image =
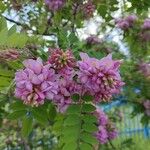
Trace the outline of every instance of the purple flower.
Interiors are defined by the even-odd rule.
[[[140,34],[140,37],[143,42],[149,42],[150,40],[150,31],[146,31],[148,30],[144,31],[143,30]]]
[[[95,44],[99,44],[102,43],[102,40],[96,36],[94,35],[89,36],[86,40],[87,44],[91,44],[91,45]]]
[[[57,106],[57,110],[62,113],[65,112],[68,107],[72,102],[72,100],[71,96],[74,94],[79,94],[81,95],[82,90],[81,85],[76,82],[76,80],[74,80],[74,78],[76,75],[76,73],[74,69],[72,68],[66,67],[58,71],[58,80],[57,78],[58,86],[58,92],[54,97],[54,101],[53,99],[54,104],[58,105]]]
[[[115,22],[117,26],[118,27],[123,30],[127,30],[132,27],[134,26],[134,24],[137,20],[137,16],[135,15],[130,15],[124,18],[118,19],[116,19]]]
[[[150,109],[150,100],[145,100],[143,103],[143,104],[146,109]]]
[[[149,78],[150,76],[150,63],[145,63],[143,62],[139,64],[139,70],[145,77]]]
[[[18,71],[15,76],[16,87],[15,91],[15,95],[16,97],[21,99],[24,103],[32,106],[36,106],[40,105],[44,103],[45,98],[50,99],[50,100],[54,98],[54,94],[55,96],[58,92],[58,85],[56,81],[56,77],[55,72],[53,69],[50,69],[50,65],[43,65],[42,61],[39,57],[37,60],[29,59],[24,61],[23,63],[25,67],[25,69]]]
[[[80,53],[81,61],[78,61],[78,65],[79,69],[78,74],[79,81],[88,92],[95,97],[95,101],[97,102],[102,101],[106,101],[110,100],[113,94],[115,94],[119,93],[121,88],[124,84],[121,80],[121,78],[118,70],[121,63],[120,61],[116,61],[112,60],[112,58],[111,54],[104,58],[100,60],[94,58],[90,58],[87,54],[83,53]]]
[[[50,55],[48,62],[49,60],[50,65],[51,63],[53,67],[58,70],[62,69],[66,67],[68,67],[72,68],[76,65],[75,58],[73,55],[71,50],[64,51],[60,49],[50,49],[51,53],[51,57]]]
[[[118,131],[115,126],[112,122],[109,122],[106,127],[108,133],[108,137],[110,141],[111,140],[115,139],[118,135]]]
[[[92,17],[93,17],[93,16],[95,9],[95,5],[91,2],[93,1],[88,0],[90,1],[88,1],[84,4],[83,5],[83,11],[84,17],[88,19]]]
[[[132,14],[134,15],[130,15],[125,18],[126,22],[127,20],[129,24],[131,26],[133,26],[133,25],[137,20],[138,19],[136,15]]]
[[[106,129],[104,128],[106,127],[100,126],[99,126],[98,130],[99,129],[97,133],[95,135],[98,141],[102,144],[104,144],[108,142],[108,133]]]
[[[113,123],[111,122],[110,121],[108,117],[101,109],[97,107],[96,112],[93,114],[96,116],[97,120],[98,127],[98,131],[94,134],[98,141],[102,144],[104,144],[108,142],[108,140],[111,140],[117,137],[118,133],[118,132]]]
[[[145,100],[143,103],[143,105],[145,109],[145,114],[148,116],[150,116],[150,100]]]
[[[129,25],[128,21],[127,21],[124,19],[117,19],[116,22],[117,27],[123,30],[127,30],[128,29],[130,25]]]
[[[142,29],[145,30],[150,30],[150,18],[146,19],[145,19],[143,26],[142,24]]]
[[[98,120],[98,124],[102,126],[105,126],[108,122],[108,116],[99,108],[97,108],[95,113],[95,117],[96,116]]]
[[[108,134],[109,139],[111,140],[115,139],[118,135],[118,131],[116,130],[111,130],[113,131],[109,131]]]
[[[50,10],[55,11],[59,10],[60,9],[64,6],[65,2],[65,0],[45,0],[45,4],[47,5]]]

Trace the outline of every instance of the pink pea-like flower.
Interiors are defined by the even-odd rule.
[[[87,54],[83,53],[80,53],[81,61],[78,61],[78,68],[79,66],[78,77],[79,81],[83,86],[90,94],[94,96],[95,100],[95,102],[105,101],[109,101],[112,97],[113,94],[116,94],[120,92],[121,88],[124,84],[121,80],[121,78],[119,72],[119,67],[121,63],[121,61],[116,61],[112,60],[112,58],[111,54],[104,58],[100,60],[94,58],[90,58]]]
[[[138,19],[136,15],[132,14],[134,15],[130,15],[125,18],[126,22],[127,20],[130,26],[131,26],[135,25],[134,24],[137,20]]]
[[[145,62],[139,64],[139,70],[145,77],[149,78],[150,76],[150,63],[143,63]]]
[[[143,103],[143,105],[145,109],[145,114],[148,116],[150,116],[150,100],[145,100]]]
[[[89,0],[89,1],[84,4],[83,5],[83,11],[84,17],[88,19],[92,17],[93,17],[94,12],[95,10],[95,6],[92,1]]]
[[[109,120],[108,116],[99,108],[97,108],[94,114],[96,116],[97,120],[98,130],[94,135],[101,144],[105,144],[106,143],[110,140],[114,139],[118,136],[118,132],[116,128],[113,123]]]
[[[10,61],[17,60],[18,59],[20,55],[19,51],[18,51],[14,49],[9,49],[11,50],[4,50],[0,51],[0,59],[3,60]]]
[[[150,30],[150,18],[146,19],[145,19],[143,26],[142,24],[142,29],[145,30]]]
[[[45,0],[45,4],[47,5],[50,10],[55,11],[56,11],[62,8],[65,4],[65,0]]]
[[[143,104],[146,109],[150,109],[150,100],[147,100],[143,102]]]
[[[58,70],[62,69],[66,67],[70,67],[70,68],[74,67],[76,63],[75,60],[74,56],[73,55],[71,50],[63,51],[64,50],[57,48],[59,49],[50,49],[51,53],[51,56],[50,56],[48,61],[51,65],[52,64],[53,67]]]
[[[123,30],[128,30],[128,29],[133,27],[138,18],[137,17],[136,15],[130,15],[124,18],[116,19],[115,22],[118,28],[119,28]]]
[[[89,36],[86,40],[87,44],[92,44],[90,45],[97,44],[101,44],[102,42],[102,40],[98,37],[94,35]]]
[[[150,42],[150,31],[145,30],[141,32],[140,35],[140,39],[144,42]]]
[[[55,72],[53,69],[50,69],[50,65],[43,65],[42,61],[39,57],[37,60],[29,59],[24,61],[23,63],[25,67],[23,70],[20,70],[16,73],[15,78],[16,85],[15,94],[16,97],[21,99],[26,104],[33,106],[37,106],[43,104],[44,104],[45,99],[50,99],[50,100],[54,98],[54,94],[55,96],[58,92],[58,85],[56,81],[56,77]]]

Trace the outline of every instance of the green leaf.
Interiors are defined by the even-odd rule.
[[[46,125],[48,122],[48,120],[46,112],[42,111],[41,109],[35,108],[36,109],[32,109],[32,113],[34,118],[40,123],[44,125]],[[44,113],[44,117],[43,115]]]
[[[94,108],[96,107],[90,104],[84,104],[82,108],[82,112],[91,112],[95,111],[96,108]]]
[[[81,138],[83,141],[92,145],[94,145],[98,144],[98,142],[95,137],[91,134],[87,133],[82,133]]]
[[[55,106],[51,104],[48,109],[49,110],[48,114],[48,118],[52,121],[54,121],[55,118],[57,114]]]
[[[64,126],[69,125],[67,126],[73,125],[80,124],[80,117],[79,116],[74,114],[75,115],[71,115],[67,116],[67,117],[64,122]]]
[[[7,62],[8,66],[15,70],[21,69],[23,66],[23,64],[17,61],[10,61],[12,62]]]
[[[30,133],[32,130],[33,120],[32,116],[25,116],[23,119],[22,125],[22,129],[21,132],[23,137],[27,137]]]
[[[72,32],[69,36],[68,38],[70,43],[72,44],[73,43],[77,42],[78,40],[77,36]]]
[[[16,26],[17,25],[13,25],[9,30],[8,32],[8,36],[9,36],[16,32],[17,31]]]
[[[7,28],[7,23],[5,18],[3,17],[1,17],[0,20],[0,31],[4,29],[5,28]]]
[[[78,134],[72,135],[74,134],[69,134],[71,135],[64,135],[61,137],[61,141],[59,142],[66,144],[70,143],[71,142],[76,142],[77,144],[78,137],[79,139]]]
[[[70,107],[68,108],[66,113],[69,114],[79,114],[81,110],[79,109],[81,109],[79,105],[70,105],[72,106],[68,106]]]
[[[11,79],[9,78],[0,76],[0,86],[5,87],[9,86],[10,84]]]
[[[73,94],[75,95],[71,95],[73,96],[71,97],[73,101],[77,102],[77,100],[78,102],[80,97],[79,94]]]
[[[72,142],[65,144],[65,145],[62,150],[76,150],[77,146],[76,142]]]
[[[0,76],[11,77],[15,76],[14,75],[14,72],[10,70],[4,69],[0,66]]]
[[[80,143],[80,150],[92,150],[94,148],[92,146],[86,143],[82,143],[81,145]]]
[[[78,133],[80,128],[79,125],[75,125],[73,126],[69,126],[63,127],[63,132],[62,130],[64,136],[65,135],[69,135],[67,136],[74,135],[75,136],[76,134],[76,136],[80,133]]]
[[[7,118],[10,119],[14,120],[17,119],[21,118],[26,115],[27,111],[25,110],[17,110],[19,111],[15,111],[8,115]]]
[[[98,130],[98,127],[93,123],[89,123],[91,122],[87,123],[84,123],[82,127],[84,130],[84,131],[88,132],[93,133]]]
[[[10,105],[10,109],[12,109],[16,111],[21,110],[26,110],[27,106],[25,104],[24,105],[22,101],[19,100],[15,102]]]
[[[7,36],[8,32],[7,28],[5,28],[1,31],[0,32],[0,45],[4,46],[7,40]]]
[[[107,5],[105,4],[100,4],[98,8],[98,12],[104,19],[107,13]]]
[[[23,48],[24,47],[26,43],[28,38],[27,37],[26,35],[21,34],[17,33],[13,33],[12,35],[8,37],[7,41],[7,45],[13,47]]]
[[[56,133],[54,134],[61,135],[62,133],[62,129],[64,120],[64,116],[61,114],[57,114],[56,118],[55,119],[55,120],[53,127],[53,131]]]
[[[92,101],[93,100],[93,96],[89,95],[85,95],[81,98],[85,101]]]
[[[89,124],[87,123],[96,123],[97,121],[97,119],[94,115],[86,114],[83,116],[82,115],[82,119],[85,123]]]
[[[4,1],[0,1],[0,13],[2,14],[5,10],[7,7],[3,2]],[[1,23],[0,26],[1,28]]]

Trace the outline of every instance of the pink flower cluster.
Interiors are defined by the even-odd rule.
[[[93,45],[94,44],[101,44],[102,42],[102,40],[98,37],[94,35],[89,36],[86,40],[87,44]]]
[[[60,69],[67,67],[71,67],[71,68],[75,66],[75,59],[71,51],[72,50],[68,50],[64,52],[64,51],[58,48],[59,49],[49,49],[50,53],[51,51],[51,57],[50,55],[48,62],[49,60],[50,65],[51,63],[54,68],[59,70]]]
[[[95,6],[91,0],[89,0],[84,4],[83,5],[83,11],[84,17],[88,19],[92,17],[93,17],[94,12],[95,10]]]
[[[106,143],[110,140],[114,139],[118,136],[118,132],[113,123],[111,122],[110,121],[107,115],[99,108],[97,108],[95,114],[96,118],[97,116],[98,122],[98,130],[95,134],[95,135],[97,139],[101,144],[105,144]]]
[[[143,24],[142,27],[143,30],[150,30],[150,18],[146,19],[145,20]]]
[[[140,34],[141,39],[146,42],[149,42],[150,40],[150,19],[148,18],[147,20],[146,18],[142,26],[142,32]]]
[[[125,18],[120,19],[116,19],[115,24],[116,22],[117,27],[125,31],[126,31],[130,28],[134,27],[135,23],[137,20],[137,16],[135,15],[130,15]],[[143,24],[140,28],[140,32],[138,33],[138,37],[139,37],[141,41],[145,42],[149,42],[150,40],[150,18],[146,18],[148,19],[145,19]]]
[[[143,103],[143,105],[145,109],[145,114],[150,117],[150,100],[145,100]]]
[[[79,80],[88,93],[89,93],[93,96],[94,96],[96,102],[105,101],[109,101],[112,97],[113,94],[117,94],[119,93],[121,88],[124,84],[121,80],[121,78],[118,70],[121,63],[121,61],[116,61],[112,60],[112,58],[111,54],[104,58],[100,60],[94,58],[90,58],[87,54],[83,53],[80,53],[81,61],[78,61],[78,68],[79,66],[78,76]]]
[[[80,54],[82,59],[81,61],[76,62],[74,57],[70,50],[65,52],[60,49],[55,49],[51,54],[51,55],[45,65],[39,57],[37,60],[30,59],[23,62],[25,67],[23,70],[19,70],[16,74],[15,79],[16,85],[15,96],[21,99],[24,103],[29,105],[36,106],[43,104],[46,99],[50,100],[57,106],[57,110],[63,113],[72,102],[71,98],[73,94],[78,94],[82,96],[86,93],[90,93],[95,98],[95,102],[105,101],[110,100],[113,94],[119,93],[123,83],[121,80],[118,69],[119,69],[120,61],[113,61],[110,55],[100,60],[94,58],[90,58],[87,54],[83,53]]]
[[[45,4],[47,5],[50,10],[55,11],[59,10],[60,9],[64,6],[65,2],[65,0],[45,0]]]
[[[150,78],[150,63],[142,63],[139,65],[139,69],[142,74],[147,78]]]
[[[0,60],[12,61],[18,59],[20,55],[19,51],[18,51],[14,49],[7,49],[9,50],[4,50],[0,51]]]
[[[135,15],[130,15],[124,18],[118,19],[115,21],[115,22],[117,26],[118,27],[123,30],[127,30],[132,27],[134,26],[134,24],[137,20],[137,16]]]
[[[26,68],[17,72],[15,77],[16,85],[15,96],[18,98],[22,99],[25,104],[28,104],[32,106],[38,106],[42,104],[43,104],[45,99],[53,99],[54,97],[58,92],[58,85],[56,81],[55,72],[54,70],[50,68],[50,65],[43,65],[42,60],[38,58],[37,60],[29,59],[30,60],[25,60],[23,63],[25,67]]]

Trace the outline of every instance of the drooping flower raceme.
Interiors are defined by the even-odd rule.
[[[105,101],[109,101],[112,97],[113,94],[115,94],[119,93],[121,88],[124,84],[121,80],[121,78],[118,70],[121,63],[120,61],[116,61],[112,60],[112,58],[111,54],[104,58],[100,60],[94,58],[90,58],[87,54],[83,53],[80,53],[81,61],[78,61],[78,68],[79,66],[78,77],[79,81],[90,94],[94,96],[96,102]]]
[[[105,144],[106,143],[110,140],[114,139],[118,136],[118,132],[116,128],[113,123],[109,120],[108,116],[99,108],[97,108],[95,114],[96,117],[98,121],[97,120],[98,127],[98,131],[94,134],[97,139],[101,144]]]
[[[58,81],[58,93],[59,94],[55,95],[53,102],[57,105],[57,110],[60,112],[65,112],[65,111],[67,108],[72,102],[71,96],[76,93],[79,93],[80,91],[80,87],[77,82],[73,79],[76,75],[74,68],[76,64],[75,58],[74,57],[71,51],[71,50],[64,51],[60,49],[50,49],[50,51],[52,51],[51,55],[49,58],[48,62],[55,70],[58,76],[57,83]]]
[[[85,18],[88,19],[92,17],[93,17],[93,15],[95,10],[95,6],[91,0],[89,0],[84,4],[83,5],[83,13]]]
[[[78,94],[82,96],[86,93],[90,94],[96,98],[94,102],[105,101],[109,101],[113,94],[115,94],[119,92],[123,84],[120,77],[118,69],[119,69],[120,61],[113,61],[110,55],[100,60],[94,58],[90,58],[87,54],[81,53],[82,60],[76,63],[75,59],[70,49],[64,52],[60,49],[55,49],[51,54],[48,60],[44,65],[40,59],[34,60],[33,59],[25,60],[23,63],[25,67],[24,69],[17,72],[15,78],[16,85],[15,96],[23,100],[25,104],[28,104],[33,106],[37,106],[44,103],[45,99],[51,100],[57,107],[57,111],[64,112],[71,103],[72,105],[72,98],[71,98],[73,94]]]
[[[143,30],[150,30],[150,18],[146,19],[145,20],[143,24],[142,27]]]
[[[150,63],[143,63],[145,62],[139,64],[139,69],[142,74],[147,78],[150,78]]]
[[[15,95],[16,97],[21,99],[26,104],[33,105],[31,106],[36,106],[40,105],[44,103],[45,98],[52,100],[54,97],[58,92],[58,85],[56,81],[57,76],[56,78],[55,71],[52,69],[50,69],[50,65],[43,65],[42,61],[39,57],[37,60],[29,59],[24,61],[23,63],[25,67],[25,69],[21,70],[16,73],[15,80],[16,84]]]
[[[57,81],[58,83],[58,91],[57,96],[56,94],[53,101],[57,106],[57,110],[60,112],[65,112],[65,111],[72,102],[71,96],[75,93],[77,93],[77,84],[73,79],[73,78],[75,74],[74,70],[72,68],[66,67],[64,68],[59,71],[58,70],[58,75],[59,77]]]
[[[123,30],[126,30],[132,27],[133,27],[133,26],[137,19],[137,16],[135,15],[130,15],[124,18],[116,19],[115,24],[116,22],[117,27],[118,27]]]
[[[102,43],[102,40],[98,37],[94,35],[89,36],[86,40],[87,44],[91,44],[91,45],[95,44],[99,44]]]
[[[94,114],[95,114],[95,115],[98,120],[98,124],[102,125],[100,126],[105,126],[108,122],[108,116],[103,112],[105,111],[103,111],[99,108],[97,108]]]
[[[47,5],[50,10],[55,11],[59,10],[60,9],[64,6],[65,2],[65,0],[45,0],[45,4]]]
[[[143,40],[141,41],[148,42],[150,41],[150,18],[147,19],[146,18],[142,26],[142,30],[140,34],[140,38]]]
[[[150,116],[150,100],[145,100],[143,103],[143,105],[145,109],[145,114],[148,116]]]
[[[71,51],[71,50],[64,51],[58,48],[59,49],[54,49],[50,50],[52,49],[49,50],[52,51],[48,61],[51,65],[52,64],[53,67],[58,70],[63,69],[66,67],[71,67],[71,68],[75,66],[75,59]]]
[[[18,51],[14,49],[7,49],[9,50],[4,50],[0,51],[0,60],[3,60],[10,61],[18,59],[20,55],[19,51]]]

